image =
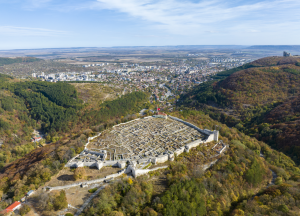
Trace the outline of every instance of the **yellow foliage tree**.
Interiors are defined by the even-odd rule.
[[[127,182],[131,185],[133,182],[131,178],[128,178]]]
[[[235,209],[232,213],[232,216],[244,216],[244,211],[243,211],[239,209]]]
[[[238,198],[234,193],[235,192],[231,192],[230,195],[232,201],[235,202],[239,199]]]
[[[125,215],[121,212],[116,211],[112,211],[109,215],[110,216],[123,216]]]
[[[85,168],[83,167],[80,167],[76,168],[76,169],[73,176],[75,179],[76,180],[85,178],[86,174]]]
[[[211,216],[219,216],[219,214],[215,211],[210,211],[209,214]]]
[[[146,207],[143,211],[143,215],[156,216],[158,215],[156,211],[153,209],[149,207]]]

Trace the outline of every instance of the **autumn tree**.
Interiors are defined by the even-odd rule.
[[[22,216],[27,214],[31,209],[28,205],[24,204],[24,206],[23,204],[19,211],[20,215]]]
[[[257,185],[262,181],[264,173],[264,171],[259,162],[255,159],[254,160],[250,168],[246,171],[245,178],[247,181],[247,182],[256,186]]]
[[[53,203],[53,206],[56,211],[59,210],[66,208],[68,205],[68,204],[65,191],[63,190],[61,190],[59,195],[56,196]]]
[[[116,211],[112,211],[109,215],[110,216],[123,216],[125,215],[121,212]]]
[[[82,179],[84,179],[86,175],[86,172],[84,167],[79,167],[77,168],[76,168],[73,176],[75,180]]]

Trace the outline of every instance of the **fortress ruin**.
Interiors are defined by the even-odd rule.
[[[97,136],[89,139],[84,151],[69,161],[66,165],[68,167],[74,167],[93,166],[100,169],[104,166],[117,166],[124,169],[128,163],[129,164],[125,173],[130,171],[134,177],[142,174],[148,169],[139,170],[137,164],[163,163],[169,160],[174,160],[175,155],[179,155],[184,152],[188,152],[190,149],[212,141],[218,141],[219,132],[215,130],[211,131],[206,129],[202,130],[192,124],[171,116],[162,118],[161,116],[152,116],[135,120],[117,125],[101,133]],[[223,143],[215,146],[217,153],[221,154],[226,147]]]

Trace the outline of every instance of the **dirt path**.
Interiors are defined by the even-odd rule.
[[[31,208],[30,212],[29,212],[24,216],[40,216],[35,210],[31,203],[30,202],[26,202],[27,205]]]
[[[275,181],[278,176],[277,175],[274,171],[270,169],[270,170],[272,173],[272,178],[271,182],[265,187],[260,189],[266,189],[270,187],[271,186],[275,185]],[[256,193],[256,194],[252,196],[251,200],[253,200],[255,196],[259,195],[259,193]],[[260,157],[265,158],[262,152],[260,153]]]
[[[275,181],[278,176],[277,175],[274,171],[270,169],[270,170],[272,173],[272,179],[270,183],[265,187],[265,189],[273,185],[275,185]],[[264,154],[261,152],[260,153],[260,157],[265,158]]]
[[[79,216],[82,212],[96,195],[98,195],[100,191],[104,189],[108,184],[107,184],[105,185],[104,185],[101,187],[95,192],[86,200],[82,206],[76,213],[74,216]]]

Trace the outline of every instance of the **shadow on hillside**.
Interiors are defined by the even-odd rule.
[[[64,174],[66,175],[62,175],[57,178],[57,180],[64,181],[75,181],[74,177],[72,176],[74,175],[70,175]]]

